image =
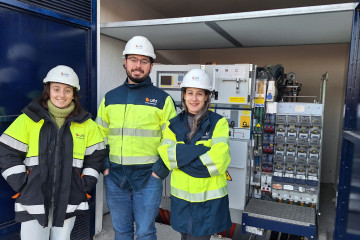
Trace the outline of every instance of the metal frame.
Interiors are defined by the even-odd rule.
[[[339,170],[338,189],[338,193],[334,239],[359,239],[359,235],[352,234],[347,232],[348,225],[349,205],[350,192],[355,192],[359,193],[360,189],[351,186],[354,155],[355,148],[360,145],[360,136],[356,131],[360,129],[357,125],[360,83],[358,75],[360,70],[360,18],[359,7],[354,12],[354,14],[350,52],[347,85],[345,101],[345,111],[343,131],[342,135],[343,139],[342,144],[342,149]]]
[[[316,225],[308,226],[301,226],[288,223],[286,223],[275,221],[263,219],[256,217],[249,216],[246,212],[242,216],[243,223],[245,221],[247,225],[259,228],[268,229],[272,229],[270,230],[280,232],[282,233],[286,233],[294,235],[303,236],[307,237],[314,240],[317,233]],[[242,232],[245,233],[246,231],[246,225],[242,224]]]
[[[257,11],[200,16],[143,20],[113,22],[101,23],[101,34],[109,36],[123,41],[127,41],[132,37],[134,32],[140,35],[146,36],[154,42],[154,47],[158,50],[195,49],[249,47],[282,46],[311,44],[346,43],[350,42],[353,11],[358,3],[346,3],[342,4],[335,4]],[[273,27],[275,23],[283,26],[278,29]],[[279,34],[283,34],[282,38],[278,38]],[[262,36],[267,36],[266,40]],[[283,35],[285,31],[287,34]]]

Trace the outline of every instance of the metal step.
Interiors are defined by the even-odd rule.
[[[303,236],[315,239],[316,235],[316,213],[314,208],[300,206],[257,199],[251,198],[245,208],[242,217],[242,227],[244,232],[254,228],[269,230]]]

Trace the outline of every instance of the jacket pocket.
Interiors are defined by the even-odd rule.
[[[26,172],[26,180],[19,192],[20,194],[17,199],[26,205],[28,203],[33,203],[34,201],[38,203],[43,203],[43,194],[41,189],[42,185],[42,182],[40,177],[39,166],[30,166],[32,167],[27,167]]]
[[[83,201],[87,200],[86,194],[84,190],[84,182],[81,175],[81,169],[77,168],[73,168],[73,179],[71,185],[71,198],[77,203],[83,202]]]

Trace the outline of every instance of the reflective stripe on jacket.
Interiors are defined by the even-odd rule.
[[[207,116],[202,120],[197,132],[191,141],[187,137],[190,131],[187,127],[187,115],[184,111],[168,122],[164,137],[158,150],[165,165],[172,171],[171,178],[171,225],[177,231],[190,234],[196,236],[201,236],[216,233],[227,229],[231,227],[228,198],[226,174],[226,170],[230,162],[229,129],[228,123],[226,119],[218,114],[208,111]]]
[[[110,167],[109,176],[122,188],[127,188],[131,186],[135,191],[141,189],[148,179],[152,171],[152,167],[155,162],[159,160],[159,156],[157,149],[162,138],[167,121],[176,115],[173,99],[168,94],[152,85],[149,76],[144,82],[137,84],[128,84],[127,80],[123,85],[108,92],[103,99],[99,107],[98,114],[96,121],[102,131],[105,143],[109,145],[109,153]]]
[[[13,189],[19,193],[15,204],[16,220],[20,222],[37,219],[41,225],[47,226],[47,215],[52,204],[55,208],[53,224],[58,227],[62,227],[64,219],[77,215],[88,209],[87,194],[95,187],[106,151],[102,136],[95,122],[90,119],[91,115],[83,110],[79,115],[65,121],[60,131],[47,112],[37,101],[33,101],[24,109],[22,114],[10,125],[0,137],[0,166],[2,175]]]

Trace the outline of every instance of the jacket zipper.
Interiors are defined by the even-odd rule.
[[[124,131],[123,128],[124,130],[125,120],[127,118],[125,118],[127,107],[127,103],[125,106],[124,115],[123,120],[124,118],[123,124],[121,130],[121,135],[122,139],[121,144],[121,154],[120,163],[123,164],[123,148],[124,142],[123,144],[124,139],[123,135]]]
[[[64,130],[68,121],[65,121],[59,130],[58,128],[57,130],[57,126],[55,126],[56,133],[55,152],[55,156],[54,161],[55,159],[54,166],[53,184],[52,195],[52,203],[53,209],[52,207],[53,213],[53,223],[55,219],[55,208],[56,210],[55,201],[56,183],[57,174],[57,170],[60,164],[59,152],[61,147],[61,143],[60,139],[62,134],[61,134]]]
[[[55,148],[53,149],[54,153],[54,169],[53,178],[52,195],[51,199],[52,205],[54,210],[53,211],[54,213],[55,207],[55,201],[56,183],[57,172],[58,164],[58,159],[59,137],[60,136],[59,131],[60,130],[56,129],[56,137]]]
[[[123,164],[123,148],[124,142],[123,144],[124,138],[123,134],[124,132],[123,128],[124,130],[125,120],[126,118],[125,117],[128,103],[127,105],[126,103],[125,107],[124,116],[124,120],[123,125],[121,129],[122,129],[121,138],[122,136],[121,152],[121,163],[123,166],[122,168],[125,176],[127,178],[121,181],[121,185],[123,186],[126,180],[129,182],[130,185],[133,189],[132,183],[131,185],[131,181],[129,181],[129,178],[126,173],[124,165]]]

